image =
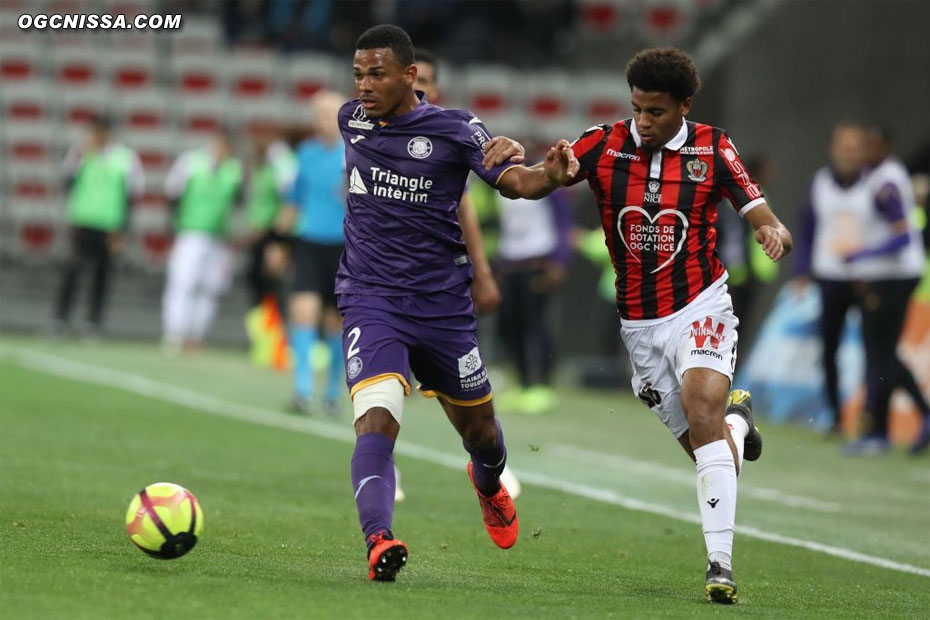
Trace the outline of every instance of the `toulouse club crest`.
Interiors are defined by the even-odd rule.
[[[413,157],[419,159],[426,159],[431,153],[433,148],[431,142],[427,137],[419,136],[410,140],[407,145],[408,153]]]
[[[702,182],[706,181],[706,176],[708,169],[708,164],[700,159],[696,158],[687,162],[686,167],[688,171],[688,177],[691,181],[698,182]]]

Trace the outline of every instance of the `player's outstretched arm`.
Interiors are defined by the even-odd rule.
[[[755,231],[755,240],[762,246],[764,251],[769,258],[776,262],[791,251],[793,244],[793,240],[791,234],[770,209],[768,205],[764,203],[756,206],[746,213],[746,219]]]
[[[577,174],[579,170],[579,163],[568,141],[562,139],[549,149],[544,160],[532,167],[516,166],[504,172],[498,183],[498,189],[503,196],[510,198],[523,198],[535,200],[546,196],[563,185]]]

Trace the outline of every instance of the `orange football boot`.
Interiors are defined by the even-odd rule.
[[[369,580],[391,582],[395,581],[397,573],[405,566],[408,555],[408,548],[402,541],[394,539],[383,530],[369,536],[369,541],[373,543],[368,554]]]
[[[484,523],[491,539],[499,548],[508,549],[514,545],[518,537],[519,527],[516,511],[514,503],[505,487],[502,483],[497,493],[490,497],[485,496],[475,485],[475,490],[482,510]],[[468,475],[474,487],[473,464],[470,460],[467,466]]]

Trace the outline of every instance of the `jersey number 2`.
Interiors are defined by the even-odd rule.
[[[346,352],[346,359],[351,358],[359,353],[360,349],[355,346],[361,334],[361,330],[359,327],[355,327],[348,333],[348,337],[351,338],[351,342]]]

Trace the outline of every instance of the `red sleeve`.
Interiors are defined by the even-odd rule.
[[[570,145],[580,165],[578,174],[564,185],[570,186],[588,179],[596,170],[597,162],[602,152],[608,133],[608,126],[602,125],[597,125],[588,129]]]
[[[721,131],[717,144],[717,161],[715,167],[719,174],[718,181],[724,195],[743,217],[752,208],[764,202],[764,196],[760,187],[751,177],[747,169],[742,161],[736,148],[725,133]]]

